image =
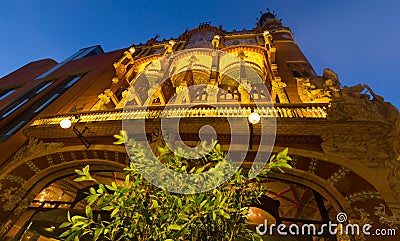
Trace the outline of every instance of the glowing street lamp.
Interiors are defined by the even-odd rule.
[[[248,117],[250,132],[249,149],[252,150],[253,142],[253,125],[259,123],[261,118],[259,114],[254,112],[251,112]]]
[[[69,119],[65,119],[61,120],[60,124],[61,128],[66,129],[70,128],[72,124],[71,120],[68,118]]]
[[[248,117],[249,122],[252,124],[257,124],[259,123],[261,118],[259,114],[254,112],[252,112]]]
[[[75,116],[73,118],[77,119],[77,120],[73,127],[73,131],[84,145],[87,148],[89,148],[91,144],[86,138],[83,134],[89,129],[86,125],[83,130],[83,131],[78,130],[77,127],[78,122],[79,124],[80,118],[81,117],[73,115]],[[66,118],[62,120],[61,119],[60,124],[61,128],[66,129],[70,128],[72,124],[71,118]]]

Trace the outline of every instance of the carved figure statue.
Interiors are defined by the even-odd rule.
[[[273,44],[273,38],[269,31],[267,30],[263,32],[264,39],[265,45],[265,46],[268,50]]]
[[[215,49],[219,49],[220,40],[220,36],[219,35],[215,35],[212,40],[212,48]]]
[[[188,90],[186,81],[182,81],[179,86],[176,87],[176,95],[175,103],[178,104],[190,103],[189,88]]]
[[[238,90],[240,94],[242,104],[243,103],[250,103],[250,94],[252,87],[250,83],[243,83],[239,85]]]
[[[173,54],[173,46],[175,45],[175,41],[171,39],[168,43],[164,45],[165,53],[164,51],[164,56],[169,54]]]

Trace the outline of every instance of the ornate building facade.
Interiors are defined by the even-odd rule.
[[[224,119],[233,116],[246,119],[249,113],[256,112],[263,118],[274,118],[276,126],[273,153],[289,147],[293,168],[281,173],[274,173],[264,182],[269,189],[267,196],[280,202],[275,212],[263,207],[252,209],[252,220],[258,224],[270,212],[275,222],[324,224],[329,221],[337,222],[337,213],[347,213],[346,223],[359,224],[372,224],[374,229],[397,229],[400,217],[400,120],[398,110],[375,93],[366,85],[347,87],[341,85],[336,73],[326,68],[320,76],[316,73],[294,40],[293,33],[269,11],[261,16],[256,28],[232,32],[204,23],[174,39],[166,40],[150,39],[144,44],[136,44],[123,49],[105,53],[100,46],[84,48],[62,62],[46,59],[30,63],[0,79],[0,240],[55,240],[59,232],[58,225],[65,220],[67,209],[78,213],[83,206],[82,196],[88,186],[73,182],[76,169],[90,163],[95,176],[105,182],[122,179],[121,169],[130,161],[124,147],[113,145],[114,137],[122,128],[123,120],[146,120],[147,142],[160,143],[159,123],[162,118],[180,118],[180,136],[185,143],[197,144],[200,127],[212,124],[225,151],[229,149],[231,131]],[[319,235],[285,237],[290,240],[398,240],[396,236],[378,236],[357,235],[350,237],[323,234]],[[249,167],[260,146],[263,129],[255,123],[251,128],[251,146],[248,150],[243,167]],[[218,53],[224,51],[240,60],[225,63]],[[69,119],[72,128],[62,128],[59,123]],[[162,111],[169,102],[168,116]],[[158,60],[160,67],[154,67]]]

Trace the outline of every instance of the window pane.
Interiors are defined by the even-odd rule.
[[[36,91],[35,93],[38,94],[44,90],[52,84],[54,82],[49,82],[45,84]]]
[[[48,105],[55,99],[60,95],[58,94],[53,95],[51,98],[48,99],[37,108],[34,112],[34,113],[38,113],[39,112],[43,109]]]
[[[4,114],[3,114],[2,118],[4,118],[11,114],[16,110],[27,102],[29,101],[29,99],[25,99],[25,100],[21,102],[17,105],[15,106],[7,112]]]
[[[0,100],[3,100],[4,99],[16,91],[15,89],[10,89],[12,90],[6,90],[0,94]]]
[[[65,87],[66,89],[70,87],[76,83],[82,76],[78,76],[76,77],[75,77],[71,80],[69,81]]]

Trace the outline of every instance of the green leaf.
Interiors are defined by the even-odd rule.
[[[221,152],[220,144],[216,144],[215,149],[216,147],[216,150],[218,153]]]
[[[119,208],[117,208],[119,207],[115,208],[112,212],[110,216],[113,217],[119,212]]]
[[[167,229],[172,230],[178,230],[178,231],[182,229],[182,227],[181,226],[176,224],[173,224],[167,227],[169,228]]]
[[[71,223],[69,222],[66,222],[62,223],[59,227],[60,229],[65,228],[71,225]]]
[[[199,196],[196,201],[196,204],[198,204],[204,199],[205,195],[203,194],[199,195]]]
[[[85,217],[81,217],[83,216],[75,215],[77,216],[73,216],[72,219],[71,217],[72,223],[77,224],[77,223],[82,221],[85,220]]]
[[[73,180],[76,182],[87,181],[92,181],[95,179],[86,176],[82,176]]]
[[[100,214],[98,214],[97,218],[97,222],[101,224],[102,223],[102,219]]]
[[[86,165],[82,170],[85,175],[89,174],[89,165]]]
[[[289,164],[287,163],[283,163],[282,162],[281,167],[291,168],[293,167]]]
[[[106,206],[101,208],[103,209],[101,210],[105,210],[106,211],[114,209],[114,207],[112,206]]]
[[[72,232],[72,230],[70,229],[66,231],[61,234],[60,237],[64,237],[70,235]]]
[[[84,172],[78,169],[75,169],[75,173],[77,173],[79,175],[86,175],[83,173]]]
[[[96,190],[92,187],[91,188],[90,186],[89,191],[91,194],[96,194]]]
[[[152,201],[154,208],[158,209],[159,206],[157,200],[155,200],[153,199]]]
[[[91,219],[93,218],[93,213],[91,208],[90,205],[87,205],[85,210],[86,214],[87,217]]]
[[[177,201],[178,207],[181,208],[182,208],[182,202],[180,198],[178,198]]]
[[[226,211],[221,210],[219,211],[222,216],[228,219],[230,219],[230,215],[225,212]]]
[[[129,186],[130,180],[130,175],[128,174],[125,178],[125,186]]]
[[[279,152],[276,157],[276,160],[280,160],[282,157],[282,152]]]
[[[103,184],[99,184],[99,190],[101,190],[97,192],[101,193],[106,192],[106,189],[104,185]]]
[[[199,209],[200,209],[209,201],[207,199],[205,200],[200,204]]]
[[[116,145],[120,144],[124,144],[127,140],[128,139],[127,135],[125,131],[121,130],[120,133],[120,135],[114,135],[114,138],[118,139],[112,144],[116,144]]]
[[[93,241],[98,240],[98,239],[101,234],[103,230],[102,228],[99,228],[95,230],[93,237],[92,241],[93,239]]]
[[[288,148],[286,148],[281,152],[283,156],[287,156],[288,152]]]

